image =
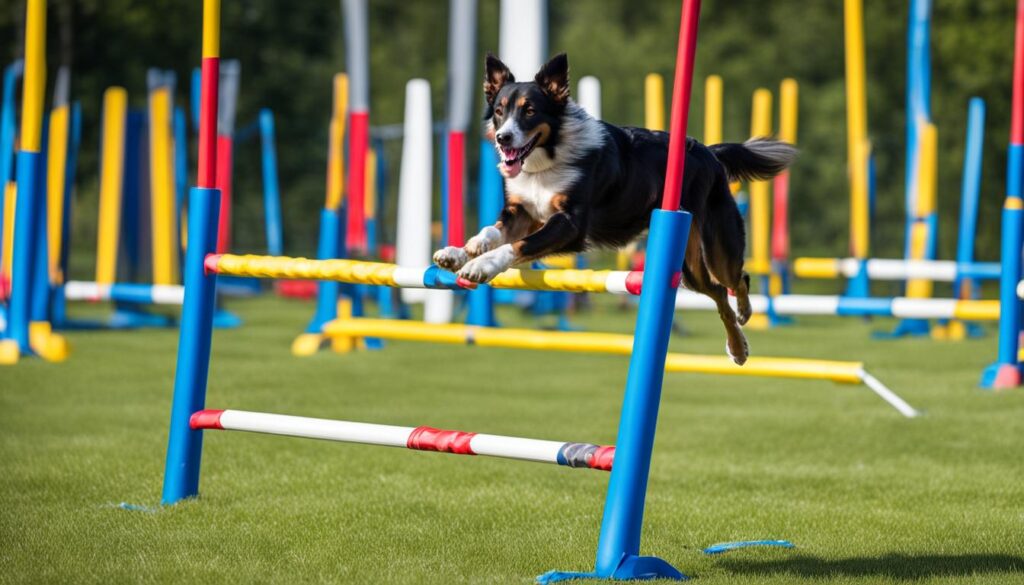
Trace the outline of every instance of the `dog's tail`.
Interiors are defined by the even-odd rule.
[[[772,138],[756,137],[741,144],[735,143],[725,143],[707,146],[724,167],[729,181],[756,181],[769,179],[782,172],[795,161],[798,151],[793,145]]]

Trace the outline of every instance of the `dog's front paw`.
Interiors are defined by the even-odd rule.
[[[433,256],[433,260],[435,264],[444,269],[454,272],[463,267],[469,260],[469,256],[463,248],[453,246],[449,246],[435,252]]]
[[[486,283],[509,268],[511,264],[510,249],[507,254],[503,246],[495,250],[474,258],[464,265],[458,272],[459,277],[471,282],[481,284]]]
[[[492,226],[487,226],[479,234],[471,238],[466,242],[465,249],[466,253],[472,258],[482,255],[492,250],[494,245],[500,242],[500,232]]]

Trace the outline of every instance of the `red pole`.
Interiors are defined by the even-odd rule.
[[[349,152],[350,161],[348,172],[347,239],[348,249],[353,252],[360,253],[365,252],[367,247],[365,223],[365,194],[366,162],[369,139],[369,111],[358,112],[352,111],[350,117]]]
[[[198,176],[197,181],[198,187],[211,189],[216,187],[217,168],[217,138],[216,134],[219,78],[219,57],[203,57],[202,64],[199,148],[198,157]]]
[[[686,151],[687,118],[690,102],[700,5],[700,0],[692,0],[683,3],[680,30],[680,42],[678,47],[671,114],[668,164],[665,185],[661,209],[668,211],[679,211]]]
[[[465,133],[458,131],[451,131],[448,135],[448,236],[447,244],[451,246],[462,246],[465,242],[464,207],[464,171],[465,149]]]
[[[233,155],[233,141],[231,136],[217,136],[216,163],[216,185],[221,194],[220,201],[220,213],[218,230],[217,253],[230,253],[232,208],[232,177]]]

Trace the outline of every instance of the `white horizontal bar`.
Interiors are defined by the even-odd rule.
[[[551,463],[557,463],[559,451],[566,444],[562,442],[520,438],[482,434],[476,434],[470,442],[470,448],[478,455],[483,455]]]
[[[220,425],[227,430],[247,431],[309,438],[398,447],[406,447],[408,439],[414,428],[323,419],[233,410],[225,410],[220,417]]]

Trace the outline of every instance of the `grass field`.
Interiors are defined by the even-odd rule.
[[[237,433],[206,433],[201,498],[168,508],[159,507],[177,333],[170,331],[69,333],[75,354],[61,366],[29,360],[0,372],[0,583],[172,582],[525,584],[549,569],[591,569],[608,475],[588,470]],[[994,357],[994,336],[953,344],[925,340],[871,341],[869,333],[892,322],[803,318],[797,327],[749,333],[753,354],[864,360],[874,374],[927,415],[906,420],[866,389],[822,382],[675,374],[667,376],[649,489],[643,550],[667,559],[701,583],[1023,583],[1024,571],[1024,392],[993,394],[976,389],[980,368]],[[392,342],[384,351],[294,359],[287,346],[312,312],[309,304],[265,298],[231,302],[247,323],[239,330],[215,332],[208,406],[576,441],[614,443],[627,358]],[[724,337],[714,316],[688,313],[683,319],[690,335],[673,339],[673,350],[720,353]],[[700,549],[714,542],[781,537],[796,543],[797,549],[745,550],[708,558]],[[631,331],[633,315],[608,308],[577,320],[589,330]],[[511,309],[502,315],[511,325],[525,321]],[[119,508],[122,501],[146,508],[138,512]]]

